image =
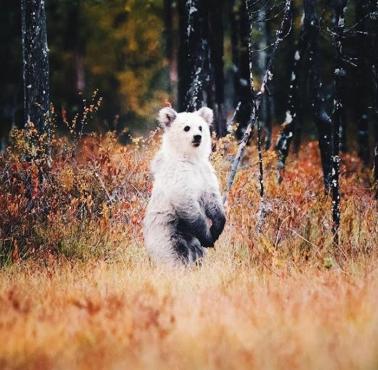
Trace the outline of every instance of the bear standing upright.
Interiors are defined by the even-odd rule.
[[[205,107],[193,113],[177,113],[171,108],[164,108],[160,110],[158,119],[164,130],[162,145],[152,163],[151,169],[154,180],[152,194],[146,213],[144,221],[144,236],[146,248],[153,261],[175,265],[188,265],[202,258],[206,248],[212,247],[222,232],[225,224],[225,213],[215,172],[209,160],[211,149],[211,138],[209,125],[213,122],[213,111]]]

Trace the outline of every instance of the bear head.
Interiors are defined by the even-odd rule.
[[[204,107],[194,112],[186,112],[178,113],[172,108],[167,107],[160,110],[158,117],[160,125],[164,128],[163,143],[163,151],[167,154],[176,158],[194,159],[205,158],[209,158],[211,151],[211,141],[210,126],[213,121],[213,112],[210,108]]]

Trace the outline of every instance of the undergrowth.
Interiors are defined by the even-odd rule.
[[[94,258],[111,259],[126,252],[131,245],[142,247],[142,222],[152,185],[149,173],[149,163],[158,148],[160,132],[155,130],[146,138],[134,138],[131,144],[126,146],[119,144],[115,133],[83,135],[83,127],[98,107],[98,100],[88,104],[84,113],[67,124],[72,137],[58,136],[52,117],[48,122],[45,134],[39,135],[37,130],[31,123],[25,130],[14,130],[11,134],[11,145],[0,157],[0,264],[4,265],[30,258],[43,260],[51,258]],[[226,235],[228,247],[242,246],[246,252],[240,259],[248,258],[257,265],[269,266],[287,264],[302,266],[309,261],[320,266],[332,267],[336,262],[341,265],[347,259],[359,257],[370,258],[378,245],[376,203],[369,185],[369,175],[354,155],[344,155],[341,171],[342,212],[339,248],[332,246],[330,199],[324,192],[317,145],[313,142],[302,144],[301,153],[288,162],[283,182],[279,185],[276,180],[276,156],[273,150],[264,153],[267,214],[260,234],[256,232],[256,220],[260,201],[257,184],[257,155],[254,146],[250,147],[228,198]],[[229,171],[232,157],[236,153],[237,144],[232,136],[214,142],[215,146],[212,158],[223,188]]]

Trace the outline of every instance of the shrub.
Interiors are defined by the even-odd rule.
[[[65,137],[58,137],[54,125],[49,123],[49,134],[39,135],[31,124],[24,130],[13,130],[11,145],[0,158],[0,263],[4,264],[30,257],[45,259],[54,256],[73,258],[100,257],[106,259],[112,258],[131,245],[142,246],[142,220],[152,185],[149,175],[149,164],[158,147],[158,131],[153,131],[148,137],[135,139],[127,146],[119,145],[115,133],[83,135],[82,122],[77,124],[69,126],[72,133],[80,132],[70,140]],[[331,268],[335,263],[358,256],[369,258],[378,244],[376,206],[367,175],[354,155],[345,155],[341,172],[342,208],[341,239],[339,250],[335,251],[332,245],[330,199],[324,192],[317,145],[310,141],[304,147],[299,157],[288,163],[282,184],[278,185],[276,179],[276,157],[273,151],[264,152],[267,215],[261,233],[256,233],[256,222],[260,199],[257,187],[257,156],[254,146],[249,148],[228,199],[226,229],[218,244],[242,253],[240,257],[262,266],[289,264],[300,266],[308,261]],[[218,141],[212,158],[223,188],[230,168],[231,160],[237,146],[234,140],[229,136]],[[95,105],[91,104],[85,119],[95,110]]]
[[[70,140],[65,137],[58,137],[54,124],[48,121],[45,134],[40,135],[31,123],[23,130],[13,130],[11,134],[11,145],[0,157],[0,186],[2,190],[0,197],[0,263],[3,264],[33,256],[44,257],[59,254],[68,257],[108,256],[129,241],[140,242],[140,225],[149,190],[148,171],[148,161],[140,142],[136,140],[132,145],[123,146],[118,143],[115,133],[82,135],[83,130],[77,128],[77,117],[69,124],[70,132],[75,134]],[[81,128],[85,123],[88,115],[82,119]]]

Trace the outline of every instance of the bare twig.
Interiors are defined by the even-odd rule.
[[[234,123],[236,119],[236,117],[240,109],[241,105],[241,101],[239,101],[237,105],[231,118],[227,121],[227,125],[226,126],[228,131],[230,132],[230,129],[231,127]]]
[[[291,20],[292,0],[286,0],[284,16],[277,34],[276,38],[270,58],[267,64],[267,67],[263,77],[261,86],[259,91],[256,94],[253,87],[252,60],[252,56],[253,52],[251,39],[249,39],[250,73],[250,82],[253,99],[252,104],[252,111],[250,119],[238,148],[237,154],[235,155],[227,181],[227,187],[224,196],[224,202],[226,202],[228,194],[232,186],[238,169],[244,154],[246,146],[252,135],[254,127],[259,118],[261,104],[263,96],[267,91],[267,87],[269,82],[273,76],[271,70],[277,50],[284,37],[286,28],[291,28]],[[264,199],[263,176],[263,168],[261,146],[261,138],[260,136],[259,164],[260,174],[259,178],[260,182],[260,197],[261,195],[260,218],[264,215]],[[247,10],[249,14],[250,32],[250,37],[252,33],[252,17],[250,0],[246,0]]]
[[[114,203],[114,197],[110,195],[109,191],[107,189],[103,180],[97,171],[96,172],[95,170],[94,175],[98,180],[106,195],[108,199],[109,203]]]

